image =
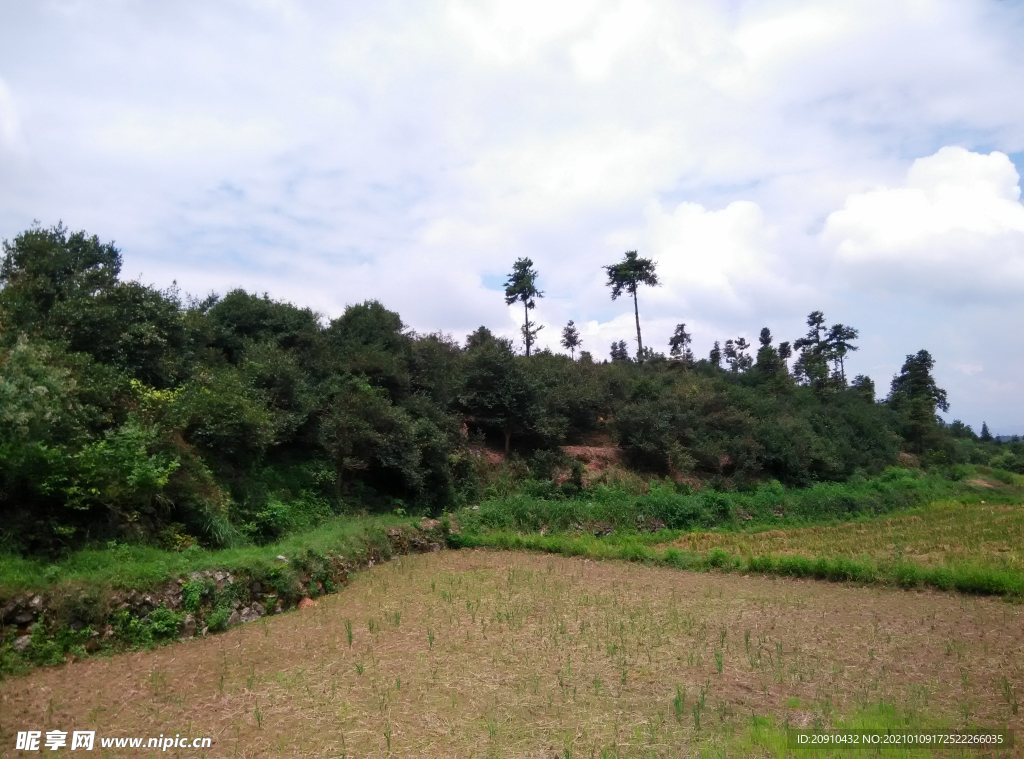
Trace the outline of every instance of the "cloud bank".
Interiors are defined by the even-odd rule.
[[[611,341],[634,337],[630,309],[609,299],[601,267],[633,248],[658,261],[664,286],[640,292],[646,342],[663,349],[675,323],[687,322],[702,353],[712,342],[770,327],[780,339],[794,339],[813,308],[861,329],[862,348],[853,361],[883,387],[908,353],[931,350],[958,417],[999,430],[1024,432],[1020,321],[1022,220],[1017,169],[1024,143],[1024,59],[1020,45],[1024,12],[1015,4],[950,0],[739,0],[735,2],[467,0],[333,5],[255,0],[161,5],[14,0],[0,6],[0,236],[11,237],[36,220],[90,230],[124,249],[126,275],[199,293],[239,286],[308,304],[333,317],[349,303],[378,297],[418,329],[465,334],[482,323],[517,337],[517,318],[494,289],[519,255],[534,258],[547,296],[538,305],[542,341],[556,349],[559,329],[570,318],[581,324],[587,348],[603,357]]]

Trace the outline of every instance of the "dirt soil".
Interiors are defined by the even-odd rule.
[[[603,749],[674,757],[679,747],[703,742],[728,748],[758,714],[789,725],[828,724],[871,704],[887,703],[916,724],[1023,728],[1015,703],[1024,683],[1024,618],[1020,604],[929,591],[915,592],[775,578],[690,573],[639,565],[506,552],[464,551],[405,557],[355,576],[349,588],[310,607],[212,636],[149,651],[68,664],[0,682],[0,754],[12,757],[16,730],[97,730],[100,735],[147,736],[182,734],[213,737],[211,756],[522,756],[601,755]]]

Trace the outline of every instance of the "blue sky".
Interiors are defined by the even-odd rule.
[[[925,347],[936,357],[939,382],[950,392],[951,417],[1006,433],[1024,433],[1024,210],[1019,201],[1024,138],[1024,11],[1019,3],[950,0],[695,2],[572,0],[329,4],[273,1],[153,4],[0,0],[0,237],[10,238],[37,220],[89,231],[122,247],[126,276],[200,295],[237,286],[312,306],[330,318],[350,303],[378,297],[419,331],[441,330],[461,337],[481,324],[515,337],[518,324],[496,288],[519,255],[535,260],[546,297],[537,304],[543,339],[552,343],[568,318],[582,327],[585,348],[604,356],[613,340],[633,338],[629,304],[609,299],[600,267],[634,248],[658,261],[664,285],[640,295],[646,342],[664,348],[676,322],[686,322],[702,355],[714,342],[771,328],[779,340],[799,337],[811,309],[861,330],[850,370],[871,375],[883,391],[906,355]]]

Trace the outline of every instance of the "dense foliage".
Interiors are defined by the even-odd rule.
[[[694,360],[683,324],[672,338],[670,359],[647,347],[636,361],[617,343],[614,362],[597,363],[585,350],[575,359],[541,350],[526,358],[482,326],[461,344],[446,335],[414,333],[378,301],[354,305],[330,322],[307,308],[238,290],[196,301],[120,278],[121,255],[113,245],[60,227],[31,229],[5,244],[0,270],[0,550],[44,553],[108,540],[153,542],[172,547],[265,543],[344,511],[401,509],[434,513],[480,499],[488,476],[484,445],[510,452],[530,478],[548,478],[567,467],[561,445],[618,443],[634,469],[720,490],[744,490],[773,479],[792,487],[880,472],[905,451],[936,467],[983,463],[1024,472],[1022,444],[979,439],[965,424],[942,425],[935,414],[947,399],[931,378],[932,360],[925,350],[909,357],[887,400],[876,402],[873,382],[865,376],[846,382],[844,361],[857,331],[826,323],[816,311],[790,370],[790,343],[775,344],[766,328],[754,359],[744,339],[728,340],[707,359]],[[580,336],[570,329],[567,345],[576,356]],[[532,290],[524,285],[526,326]]]

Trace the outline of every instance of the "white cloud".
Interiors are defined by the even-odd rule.
[[[985,365],[978,375],[948,370],[952,398],[977,398],[972,414],[988,408],[1024,409],[1024,389],[988,396],[974,383],[1017,378],[1024,366],[989,362],[976,346],[995,345],[1024,356],[1024,343],[1012,328],[1024,315],[1006,293],[1020,293],[1018,179],[1000,154],[931,155],[943,144],[1010,154],[1024,147],[1024,58],[1019,49],[1024,8],[995,0],[690,0],[481,0],[320,4],[264,1],[84,4],[53,0],[43,3],[1,3],[0,69],[0,238],[16,235],[35,219],[82,228],[119,243],[130,275],[196,292],[240,284],[337,314],[348,303],[379,297],[415,328],[464,334],[482,323],[516,336],[518,323],[481,279],[504,273],[519,255],[534,258],[546,295],[536,313],[553,348],[562,324],[574,318],[596,355],[606,355],[608,342],[634,337],[630,304],[610,301],[601,267],[634,248],[659,261],[665,286],[641,294],[645,341],[662,349],[674,324],[685,320],[704,354],[712,341],[769,327],[783,340],[802,334],[804,313],[821,307],[831,319],[857,325],[865,339],[854,360],[868,367],[898,367],[906,354],[928,346],[942,367]],[[882,282],[944,296],[919,301],[909,322],[901,298],[867,295]],[[962,303],[997,303],[990,312],[950,307],[950,292]]]
[[[827,244],[834,246],[839,263],[862,280],[880,288],[901,291],[918,290],[940,296],[954,294],[985,299],[997,294],[1019,294],[1024,292],[1024,207],[1020,202],[1019,174],[1007,156],[999,151],[986,156],[957,147],[944,147],[932,156],[916,160],[908,172],[904,187],[878,189],[849,196],[843,209],[829,215],[822,235]]]
[[[774,272],[773,257],[768,251],[774,232],[766,226],[763,212],[757,204],[749,201],[735,201],[719,211],[709,211],[700,204],[687,202],[681,203],[671,212],[666,212],[658,202],[651,202],[646,211],[652,255],[658,262],[663,288],[654,295],[659,301],[675,301],[692,298],[695,291],[708,297],[723,299],[733,306],[740,305],[752,286],[769,290],[783,285]]]

